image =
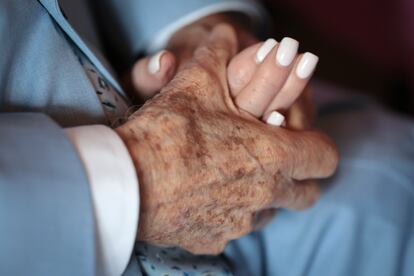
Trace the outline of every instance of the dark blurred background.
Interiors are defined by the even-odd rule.
[[[320,57],[320,63],[316,74],[316,78],[332,82],[346,88],[366,93],[376,98],[389,107],[402,113],[414,115],[414,0],[354,0],[342,1],[320,0],[265,0],[264,5],[271,15],[274,35],[278,40],[288,35],[300,41],[302,51],[312,51]]]

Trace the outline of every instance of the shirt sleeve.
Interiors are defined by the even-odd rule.
[[[127,0],[123,1],[115,0],[103,0],[104,5],[99,5],[95,7],[98,15],[97,18],[106,39],[121,56],[129,61],[141,52],[152,53],[164,47],[171,35],[179,29],[201,18],[215,13],[235,11],[243,13],[247,15],[255,22],[260,23],[264,17],[264,12],[260,5],[255,0],[182,0],[178,1],[164,0]]]
[[[121,275],[128,263],[135,243],[139,210],[139,197],[138,180],[132,160],[125,146],[119,136],[111,128],[101,125],[91,125],[64,129],[66,134],[77,150],[83,163],[90,185],[96,224],[97,248],[97,275]]]

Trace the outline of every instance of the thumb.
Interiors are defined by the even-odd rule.
[[[133,87],[133,91],[136,91],[136,95],[141,99],[146,100],[151,97],[162,89],[173,77],[175,73],[177,60],[175,56],[170,52],[163,50],[151,57],[146,57],[140,60],[134,64],[130,73],[131,83]]]

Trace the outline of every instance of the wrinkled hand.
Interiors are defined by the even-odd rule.
[[[235,239],[252,231],[254,213],[272,207],[299,209],[309,206],[319,197],[319,186],[312,179],[327,177],[333,173],[337,164],[337,153],[329,139],[318,132],[302,131],[292,131],[268,126],[244,113],[240,113],[234,105],[229,93],[226,78],[226,65],[237,50],[235,32],[227,25],[219,25],[196,51],[191,61],[182,67],[174,79],[156,96],[135,113],[126,124],[116,130],[126,144],[134,161],[139,176],[141,201],[138,239],[159,245],[180,246],[194,253],[216,254],[222,251],[229,240]]]
[[[249,22],[249,18],[239,13],[217,13],[202,18],[178,30],[170,39],[166,47],[161,56],[157,53],[152,56],[145,57],[135,62],[131,69],[126,72],[123,78],[124,89],[129,92],[130,96],[138,102],[142,102],[150,98],[160,91],[174,76],[177,70],[190,59],[192,58],[194,51],[209,34],[214,27],[221,23],[226,23],[231,25],[236,31],[238,39],[239,49],[243,49],[257,42],[258,42],[250,29],[252,25]],[[159,62],[159,71],[155,73],[149,72],[148,68],[152,58],[157,57],[160,57]]]
[[[208,36],[211,31],[217,24],[224,23],[230,24],[236,31],[239,51],[259,42],[250,29],[252,25],[248,23],[248,20],[240,14],[229,14],[217,13],[203,18],[181,29],[174,34],[169,41],[166,49],[163,53],[160,61],[160,71],[154,74],[148,71],[148,66],[150,59],[158,55],[143,58],[137,61],[132,68],[132,70],[126,74],[124,85],[127,91],[130,91],[133,98],[137,97],[139,102],[145,101],[153,96],[157,93],[174,77],[176,70],[192,57],[194,51],[200,44],[203,39]],[[287,127],[293,129],[307,129],[313,124],[314,118],[315,108],[310,100],[309,88],[299,98],[290,109],[285,112],[287,119]]]

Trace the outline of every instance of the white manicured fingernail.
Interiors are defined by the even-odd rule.
[[[281,40],[276,56],[276,62],[282,66],[288,66],[291,64],[295,57],[297,53],[299,44],[298,41],[288,37],[286,37]]]
[[[259,64],[263,62],[263,61],[266,57],[272,50],[277,44],[277,41],[274,39],[270,38],[265,41],[259,49],[256,54],[256,58],[255,59],[257,64]]]
[[[315,69],[319,59],[318,56],[308,52],[306,52],[301,58],[297,66],[296,71],[297,76],[302,79],[305,79],[309,77]]]
[[[266,120],[266,123],[270,125],[276,126],[280,126],[284,123],[285,117],[280,113],[276,111],[272,111]]]
[[[160,62],[162,55],[166,52],[163,50],[151,57],[151,58],[149,61],[148,66],[148,70],[151,74],[155,74],[155,73],[159,72],[160,68]]]

